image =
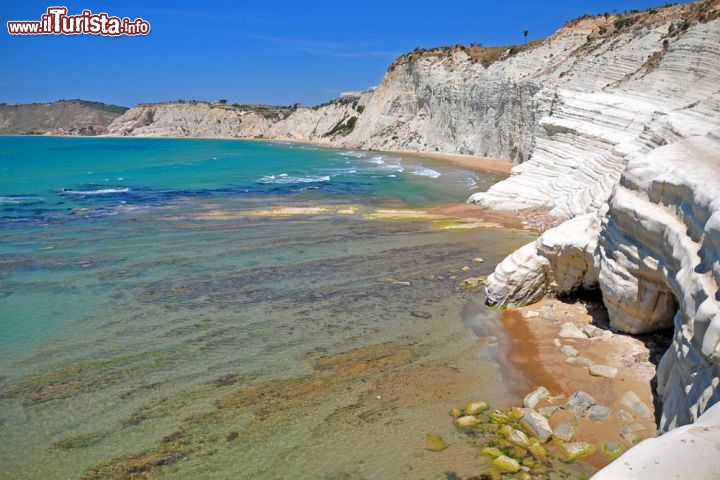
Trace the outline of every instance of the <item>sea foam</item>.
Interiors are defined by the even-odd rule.
[[[321,176],[306,176],[300,177],[292,176],[284,173],[276,176],[274,175],[266,175],[261,177],[257,182],[261,184],[283,184],[306,183],[313,183],[330,181],[330,176],[325,175]]]
[[[60,193],[62,194],[87,196],[88,195],[103,195],[121,193],[126,193],[130,191],[130,188],[124,187],[119,188],[103,188],[91,190],[83,190],[61,189]]]

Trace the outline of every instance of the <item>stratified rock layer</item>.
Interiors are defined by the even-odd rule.
[[[598,251],[600,262],[600,286],[614,325],[619,329],[632,332],[643,332],[665,327],[675,327],[675,337],[671,348],[665,355],[658,369],[658,391],[663,397],[662,429],[667,430],[693,421],[720,398],[717,388],[720,375],[720,198],[720,129],[655,150],[630,164],[610,200],[610,209],[603,222]]]
[[[552,214],[571,219],[548,231],[504,260],[487,280],[487,300],[500,305],[525,305],[543,296],[570,293],[578,289],[598,287],[602,291],[613,329],[631,333],[643,333],[665,328],[675,328],[675,340],[658,368],[659,392],[663,397],[662,432],[693,421],[720,398],[720,293],[720,92],[717,81],[720,64],[720,19],[688,26],[680,36],[659,35],[656,39],[663,46],[651,68],[647,65],[594,92],[561,91],[552,114],[542,120],[530,161],[515,168],[517,174],[472,200],[514,209],[529,203],[546,205]],[[658,27],[636,32],[641,47],[664,30]],[[716,11],[719,2],[704,2],[692,8]]]

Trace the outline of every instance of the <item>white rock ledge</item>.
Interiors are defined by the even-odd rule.
[[[715,479],[720,478],[720,462],[716,461],[720,445],[720,404],[717,404],[698,418],[694,424],[680,427],[660,437],[645,440],[637,445],[593,476],[591,480],[678,480]]]
[[[609,85],[596,93],[560,91],[549,116],[542,119],[529,161],[515,168],[512,177],[469,201],[510,209],[543,204],[554,214],[569,219],[506,258],[487,279],[486,292],[489,303],[520,307],[545,296],[569,293],[579,288],[600,288],[613,329],[629,333],[645,333],[664,328],[674,328],[673,342],[657,369],[658,393],[663,398],[659,433],[670,432],[634,448],[593,478],[720,478],[720,407],[711,408],[720,400],[720,133],[720,93],[717,82],[720,60],[720,19],[690,28],[686,36],[672,44],[654,70],[635,73],[616,86]],[[720,2],[706,2],[702,5],[719,9]]]
[[[536,242],[526,245],[505,259],[488,278],[486,293],[489,302],[501,305],[527,305],[547,295],[569,293],[578,289],[600,286],[613,329],[630,333],[644,333],[664,328],[675,327],[674,341],[658,368],[658,391],[663,400],[661,432],[695,421],[710,406],[720,399],[720,243],[720,129],[701,136],[693,136],[673,144],[661,147],[630,161],[606,206],[597,213],[578,216],[544,233]]]

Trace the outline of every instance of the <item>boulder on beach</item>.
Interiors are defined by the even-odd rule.
[[[594,453],[595,449],[594,445],[586,442],[569,442],[571,443],[566,443],[561,446],[561,449],[565,455],[565,460],[569,462],[583,457]]]
[[[575,427],[566,423],[562,423],[564,424],[557,425],[553,432],[554,437],[564,442],[569,442],[573,440],[575,433]]]
[[[530,410],[524,414],[521,422],[522,426],[532,435],[544,443],[548,441],[552,438],[553,432],[546,418],[536,411]]]
[[[549,390],[546,387],[542,386],[532,392],[526,395],[523,400],[523,406],[526,408],[534,409],[537,404],[546,399],[549,398],[550,394]]]

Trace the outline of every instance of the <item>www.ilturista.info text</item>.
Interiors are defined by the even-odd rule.
[[[150,31],[150,24],[141,18],[132,21],[127,18],[121,19],[115,16],[110,16],[106,13],[94,14],[89,10],[84,10],[80,15],[67,15],[67,7],[50,7],[41,17],[41,21],[8,21],[7,25],[9,34],[18,35],[61,34],[89,34],[113,36],[128,35],[147,35]]]

